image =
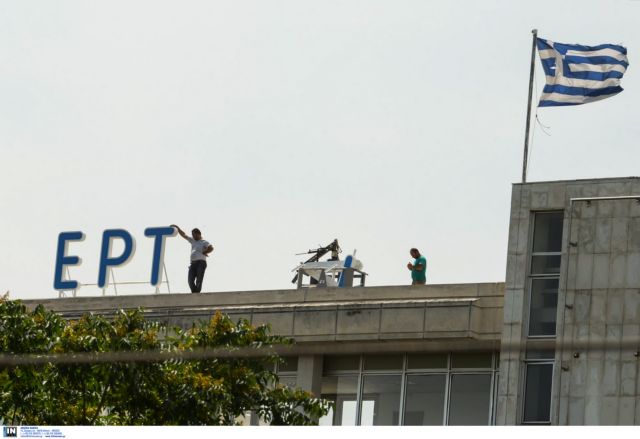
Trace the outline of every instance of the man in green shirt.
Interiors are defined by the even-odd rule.
[[[426,258],[422,256],[417,248],[412,248],[410,251],[411,256],[415,259],[413,263],[409,262],[406,267],[411,271],[412,285],[424,285],[426,282]]]

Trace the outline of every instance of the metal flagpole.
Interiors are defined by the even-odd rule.
[[[535,57],[537,34],[537,29],[533,29],[532,32],[533,37],[532,41],[531,62],[530,71],[529,92],[528,97],[526,125],[525,133],[524,152],[522,174],[522,183],[526,183],[527,165],[528,156],[529,136],[531,114],[531,110],[533,87],[533,82],[535,63]]]

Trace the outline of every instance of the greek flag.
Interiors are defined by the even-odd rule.
[[[537,47],[546,77],[546,82],[538,107],[577,105],[583,104],[607,98],[621,92],[620,81],[628,66],[627,49],[619,45],[605,44],[594,46],[586,46],[574,44],[564,44],[537,38]]]

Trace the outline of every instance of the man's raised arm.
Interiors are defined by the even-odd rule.
[[[178,226],[174,224],[172,224],[169,226],[176,228],[179,234],[185,239],[189,241],[189,239],[185,232]]]

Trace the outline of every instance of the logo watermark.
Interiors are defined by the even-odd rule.
[[[4,426],[3,429],[3,437],[18,437],[18,427],[10,426]]]

